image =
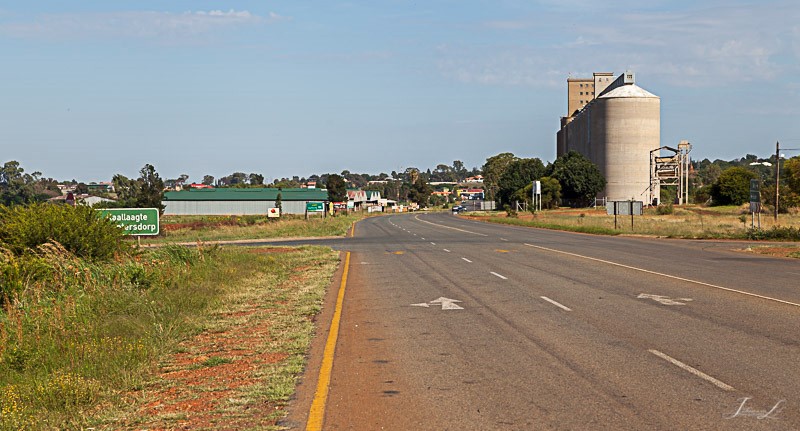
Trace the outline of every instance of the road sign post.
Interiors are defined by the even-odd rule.
[[[756,213],[758,213],[758,228],[761,229],[760,216],[761,208],[760,185],[760,181],[757,179],[751,179],[750,184],[750,197],[749,204],[750,202],[751,222],[751,228],[755,228]]]
[[[617,215],[631,215],[631,229],[634,230],[634,215],[643,215],[643,201],[638,201],[630,200],[628,201],[606,201],[607,215],[614,215],[615,219],[615,231],[617,228]]]
[[[323,217],[325,213],[325,206],[323,202],[306,202],[306,209],[305,214],[307,220],[310,213],[322,213]]]
[[[116,209],[99,209],[100,214],[123,228],[126,235],[139,236],[154,236],[159,235],[160,231],[159,216],[159,210],[155,208],[120,208]]]

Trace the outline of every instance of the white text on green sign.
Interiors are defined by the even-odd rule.
[[[104,209],[100,210],[103,215],[124,229],[126,235],[159,235],[159,213],[157,209],[151,208],[142,209],[138,208],[126,208],[124,209]]]

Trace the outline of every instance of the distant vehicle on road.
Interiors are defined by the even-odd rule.
[[[463,206],[459,205],[456,205],[452,207],[452,212],[454,213],[458,213],[466,210],[467,209]]]

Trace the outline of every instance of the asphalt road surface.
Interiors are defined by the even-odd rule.
[[[339,334],[324,421],[325,430],[763,430],[800,430],[800,261],[735,252],[735,243],[595,236],[481,223],[443,214],[408,214],[371,218],[356,224],[355,237],[326,244],[352,252]]]

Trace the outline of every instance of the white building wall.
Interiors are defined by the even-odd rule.
[[[163,201],[165,208],[164,215],[266,215],[269,209],[275,207],[275,201]],[[306,205],[307,201],[282,201],[282,213],[287,214],[305,214]]]

